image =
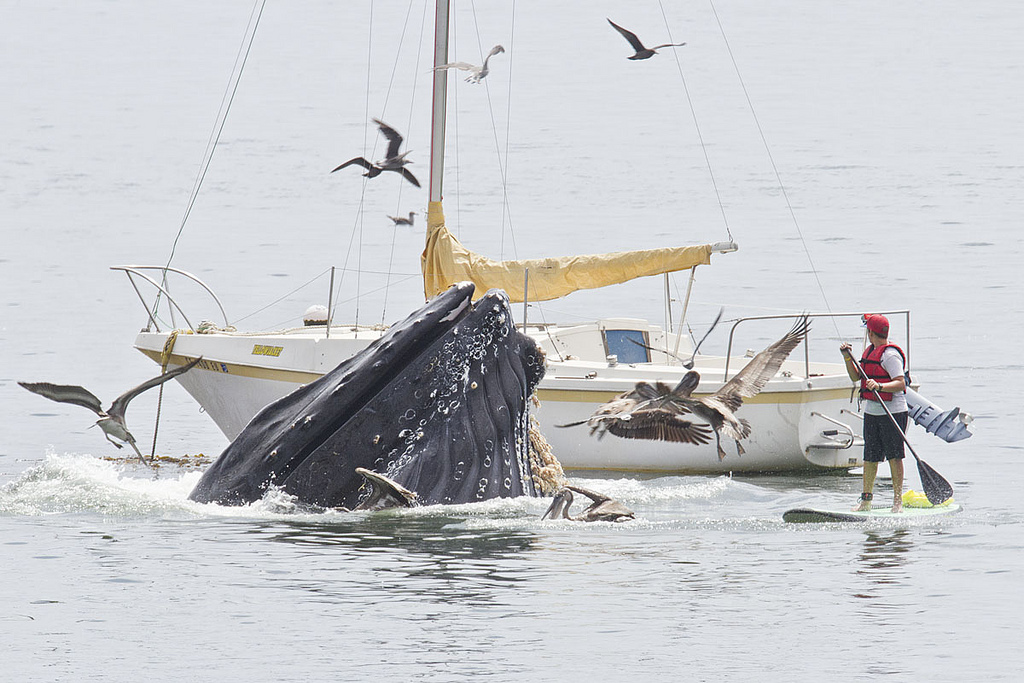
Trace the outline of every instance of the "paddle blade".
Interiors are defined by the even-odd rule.
[[[925,494],[928,500],[934,505],[940,505],[953,498],[953,489],[949,482],[922,460],[917,457],[917,463],[920,477]]]

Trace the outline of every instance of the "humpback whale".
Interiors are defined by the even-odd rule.
[[[414,496],[419,504],[458,504],[495,498],[540,495],[530,466],[527,402],[544,373],[543,352],[532,339],[515,329],[506,293],[493,289],[473,305],[474,286],[467,282],[452,286],[392,328],[381,338],[322,377],[263,408],[205,472],[189,497],[196,502],[242,505],[261,499],[270,486],[296,497],[299,503],[327,508],[355,509],[372,494],[363,484],[368,473],[381,475]]]

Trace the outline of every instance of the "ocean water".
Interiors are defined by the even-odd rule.
[[[0,411],[0,647],[9,681],[366,679],[383,676],[437,681],[552,676],[565,680],[1017,680],[1024,542],[1020,361],[1024,129],[1017,102],[1024,87],[1024,12],[1015,3],[611,3],[454,3],[453,59],[475,62],[495,43],[506,46],[481,86],[452,77],[445,199],[447,221],[470,248],[493,257],[560,255],[736,239],[741,249],[698,271],[690,320],[700,332],[724,305],[726,318],[789,311],[912,310],[911,357],[915,378],[931,401],[973,413],[975,437],[953,445],[912,430],[916,452],[953,483],[964,512],[949,518],[864,525],[786,525],[780,518],[789,507],[851,505],[860,486],[856,475],[618,478],[585,481],[635,509],[637,521],[618,525],[539,521],[546,500],[527,499],[379,514],[305,514],[282,497],[231,510],[187,501],[200,470],[166,465],[154,472],[119,459],[84,410],[29,395],[15,381],[79,382],[107,401],[156,371],[131,345],[146,317],[127,281],[109,266],[167,262],[226,91],[235,95],[172,262],[208,282],[241,330],[294,325],[310,303],[326,303],[331,265],[341,277],[339,319],[394,322],[420,303],[418,264],[427,193],[385,176],[364,184],[356,169],[328,172],[350,156],[380,154],[373,115],[404,131],[415,174],[427,185],[431,8],[419,2],[267,4],[237,90],[228,83],[253,6],[245,1],[154,3],[9,3],[0,48],[0,235]],[[601,315],[662,318],[662,279],[654,278],[530,308],[530,319],[569,321]],[[163,455],[216,457],[227,442],[180,388],[171,384],[162,399],[158,444]],[[636,31],[648,43],[688,42],[637,63],[605,17]],[[150,391],[132,403],[128,422],[148,451],[158,396]],[[816,328],[813,350],[826,357],[858,331]],[[183,289],[190,315],[216,320],[212,303]],[[420,211],[414,227],[393,229],[386,216]],[[722,325],[705,344],[711,354],[725,349]],[[907,484],[920,487],[911,458]]]

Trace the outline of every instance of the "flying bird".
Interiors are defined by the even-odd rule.
[[[568,519],[574,521],[593,522],[597,521],[622,522],[635,519],[634,512],[619,502],[602,494],[579,487],[568,485],[559,490],[554,496],[551,504],[541,519],[545,519],[549,516],[553,519]],[[592,502],[579,516],[573,516],[569,514],[569,509],[573,502],[573,491],[588,497]]]
[[[201,357],[186,364],[155,377],[129,390],[117,397],[104,412],[100,399],[83,387],[75,385],[60,385],[43,382],[39,383],[17,382],[23,388],[56,402],[68,403],[88,408],[97,414],[100,418],[96,423],[104,433],[106,439],[119,449],[123,447],[115,438],[132,446],[141,461],[150,464],[137,448],[135,439],[125,425],[125,415],[129,402],[140,394],[190,370],[200,361]]]
[[[777,372],[790,353],[805,339],[809,329],[808,317],[803,315],[786,335],[759,353],[741,370],[717,391],[707,396],[697,397],[692,396],[700,381],[700,374],[694,370],[687,372],[674,389],[663,383],[638,382],[633,390],[620,395],[600,407],[587,420],[558,426],[565,427],[587,424],[591,425],[591,435],[599,431],[599,437],[608,432],[620,437],[704,444],[710,441],[709,426],[714,432],[719,459],[724,459],[726,454],[720,443],[722,434],[735,440],[739,456],[745,453],[740,441],[750,436],[750,424],[735,415],[745,399],[755,397]],[[690,415],[704,422],[694,422],[689,419]]]
[[[414,216],[416,212],[410,211],[407,218],[403,217],[391,216],[386,216],[392,220],[395,226],[402,225],[412,226],[414,223]]]
[[[406,167],[410,162],[405,158],[410,152],[398,153],[404,139],[395,129],[375,117],[373,120],[377,125],[381,133],[388,141],[388,148],[384,159],[375,163],[371,163],[363,157],[358,157],[348,160],[331,171],[332,173],[354,164],[359,165],[366,169],[365,177],[373,178],[385,171],[393,171],[401,174],[416,187],[420,187],[420,183],[416,178]]]
[[[661,48],[682,46],[687,43],[671,44],[664,44],[651,48],[645,47],[636,35],[632,32],[616,24],[609,19],[608,21],[629,43],[635,51],[634,55],[627,57],[631,60],[642,60],[647,59],[657,54],[657,50]]]
[[[590,435],[597,433],[599,440],[608,432],[621,438],[660,440],[680,443],[705,444],[710,442],[711,429],[705,424],[687,419],[671,404],[667,406],[660,398],[671,393],[671,388],[659,382],[654,385],[641,381],[632,390],[623,393],[601,406],[586,420],[556,426],[565,428],[586,424],[591,427]]]
[[[486,77],[489,73],[489,69],[488,64],[490,57],[500,53],[504,53],[505,49],[500,45],[495,45],[485,58],[482,66],[478,66],[465,62],[455,62],[442,65],[433,68],[434,71],[454,68],[470,72],[465,81],[472,83],[478,83]]]
[[[655,401],[669,412],[690,413],[711,425],[714,430],[719,459],[723,460],[726,455],[721,445],[721,434],[734,439],[739,456],[745,453],[740,441],[750,436],[750,423],[734,414],[742,405],[744,398],[751,398],[757,395],[777,372],[790,353],[805,339],[810,328],[807,315],[797,320],[792,329],[783,337],[756,355],[746,366],[714,393],[703,397],[693,397],[692,393],[699,384],[700,376],[694,369],[687,372],[676,387],[666,394],[662,393]]]

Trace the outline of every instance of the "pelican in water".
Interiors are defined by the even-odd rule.
[[[554,496],[551,504],[541,519],[567,519],[573,521],[593,522],[597,521],[622,522],[635,519],[634,512],[619,502],[604,495],[590,490],[575,486],[567,485],[559,490]],[[573,516],[569,514],[569,509],[573,502],[573,491],[589,498],[592,502],[579,516]]]
[[[416,493],[409,490],[400,484],[385,476],[358,466],[355,471],[363,477],[370,488],[370,493],[368,497],[356,506],[355,510],[379,510],[396,507],[415,507],[418,503]]]
[[[410,211],[407,218],[398,216],[386,216],[392,220],[395,226],[401,225],[412,226],[414,223],[414,216],[416,212]]]
[[[381,133],[388,141],[388,148],[384,160],[373,163],[362,157],[358,157],[348,160],[331,171],[332,173],[354,164],[360,165],[367,171],[364,176],[370,178],[376,177],[385,171],[391,171],[399,173],[415,186],[420,188],[420,183],[416,178],[406,167],[410,162],[405,158],[409,152],[398,153],[404,139],[395,129],[378,119],[373,118]]]
[[[683,443],[700,444],[710,443],[711,429],[705,424],[686,419],[673,403],[662,398],[671,393],[671,389],[662,383],[651,384],[642,381],[636,383],[634,389],[623,393],[601,406],[586,420],[555,426],[564,428],[587,424],[591,429],[590,435],[597,433],[599,440],[607,431],[622,438],[660,440]]]
[[[452,68],[468,71],[469,75],[464,80],[471,83],[478,83],[486,77],[489,73],[488,63],[490,58],[495,55],[500,53],[504,53],[505,49],[500,45],[495,45],[485,58],[482,66],[478,66],[465,62],[455,62],[442,65],[433,68],[434,71],[441,70],[446,70]]]
[[[106,439],[119,449],[123,447],[116,439],[129,444],[135,451],[141,461],[151,466],[139,450],[134,437],[127,428],[125,422],[125,415],[129,402],[143,392],[159,385],[192,369],[202,359],[200,357],[183,366],[176,368],[144,382],[120,395],[113,401],[108,409],[104,412],[100,399],[83,387],[75,385],[60,385],[43,382],[39,383],[17,382],[23,388],[56,402],[68,403],[88,408],[97,414],[100,418],[96,423],[104,433]]]
[[[635,51],[634,55],[627,57],[631,60],[641,60],[648,59],[656,54],[658,49],[669,47],[683,46],[687,43],[671,44],[664,44],[651,48],[645,47],[639,39],[636,34],[616,24],[609,19],[607,20],[629,43]]]

